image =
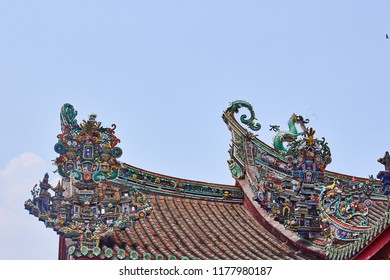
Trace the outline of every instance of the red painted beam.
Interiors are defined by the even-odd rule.
[[[61,260],[65,260],[67,259],[66,255],[67,257],[66,250],[66,244],[65,237],[60,235],[59,238],[59,244],[58,259]]]
[[[390,226],[388,226],[384,231],[369,244],[357,255],[352,259],[357,260],[368,260],[372,258],[376,253],[389,243],[390,239]]]

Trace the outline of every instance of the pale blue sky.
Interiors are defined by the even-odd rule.
[[[123,141],[118,145],[123,149],[122,161],[145,169],[178,177],[221,183],[233,184],[227,165],[230,135],[221,117],[223,111],[234,99],[243,99],[252,103],[263,129],[256,133],[270,145],[273,134],[268,129],[270,124],[277,124],[286,129],[288,118],[294,113],[309,117],[318,137],[325,136],[332,151],[333,160],[329,170],[365,177],[383,169],[377,161],[390,147],[388,124],[390,43],[384,36],[390,32],[390,3],[386,1],[292,1],[23,1],[0,1],[0,83],[2,136],[0,140],[0,235],[0,259],[22,258],[57,259],[57,235],[23,210],[23,202],[29,198],[31,187],[54,169],[50,162],[56,157],[53,147],[60,132],[59,111],[64,102],[72,103],[78,112],[78,122],[86,119],[90,113],[96,113],[104,126],[117,125],[116,135]]]

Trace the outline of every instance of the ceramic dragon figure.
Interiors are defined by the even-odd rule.
[[[281,131],[279,127],[275,125],[271,126],[271,130],[273,130],[277,132],[276,136],[274,138],[273,144],[275,149],[279,151],[283,151],[285,152],[288,150],[284,147],[283,143],[286,142],[291,142],[295,141],[298,136],[303,135],[307,133],[307,129],[305,125],[309,122],[309,120],[295,114],[293,114],[290,118],[288,122],[289,131]],[[296,124],[299,124],[303,132],[298,132],[297,127],[296,129]]]

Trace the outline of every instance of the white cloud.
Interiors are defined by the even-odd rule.
[[[17,157],[13,159],[6,165],[5,169],[0,171],[0,189],[2,194],[0,198],[1,205],[11,203],[20,196],[24,196],[29,193],[29,188],[32,189],[32,186],[36,183],[38,178],[43,178],[46,168],[45,162],[38,156],[32,153],[24,153]]]
[[[58,238],[52,230],[45,228],[44,224],[34,217],[30,215],[24,208],[24,202],[31,197],[31,188],[40,181],[48,170],[45,161],[38,156],[32,153],[24,153],[9,162],[4,169],[0,171],[0,229],[0,245],[2,249],[0,252],[0,259],[52,259],[57,257],[58,243]],[[57,177],[49,173],[52,183],[53,177],[57,181]]]

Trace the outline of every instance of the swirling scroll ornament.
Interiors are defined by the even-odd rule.
[[[77,119],[76,121],[77,112],[71,104],[70,104],[67,103],[62,106],[60,116],[61,122],[61,126],[63,133],[65,129],[70,129],[78,126]]]
[[[251,130],[256,131],[260,130],[261,128],[261,124],[259,123],[255,123],[256,117],[255,118],[255,113],[251,104],[245,101],[241,100],[236,100],[238,101],[233,101],[226,110],[226,113],[228,113],[232,115],[238,112],[240,108],[244,107],[248,109],[250,113],[250,117],[249,118],[246,114],[241,115],[240,120],[243,124],[247,125]]]

